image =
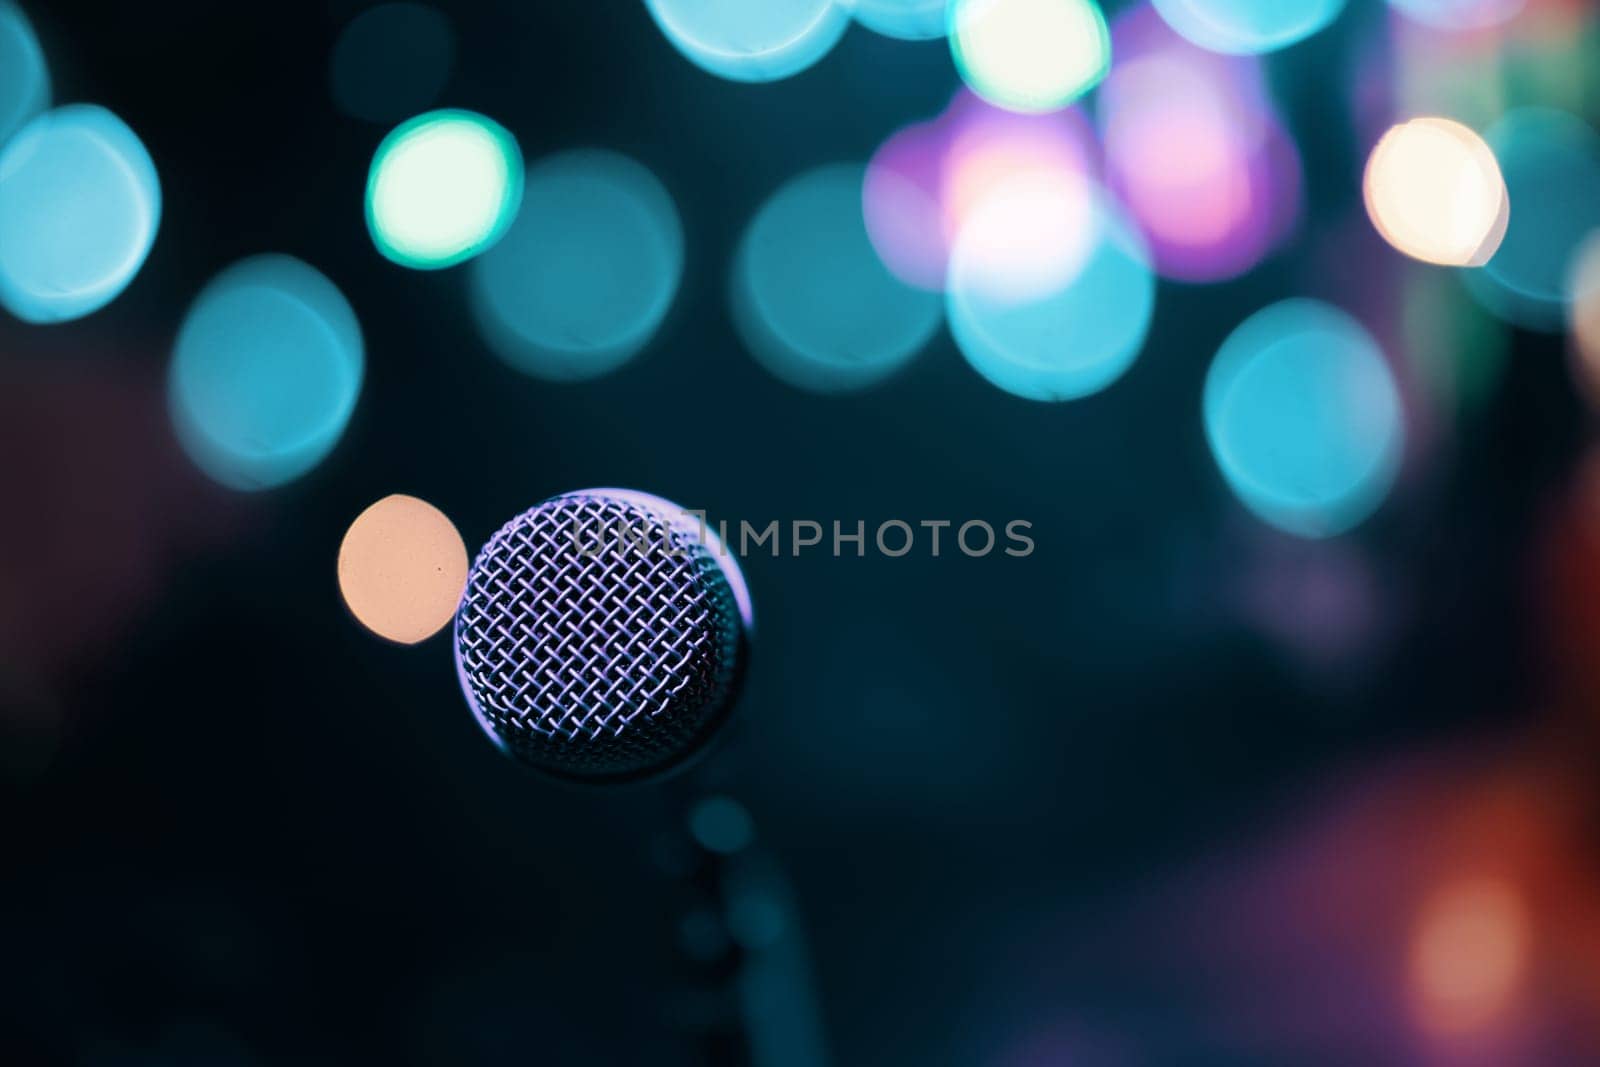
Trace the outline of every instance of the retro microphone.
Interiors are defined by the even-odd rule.
[[[542,774],[564,781],[599,785],[665,778],[708,750],[733,710],[748,659],[753,620],[750,595],[737,563],[702,521],[668,501],[632,490],[596,489],[555,496],[511,520],[489,539],[472,566],[454,625],[454,652],[462,693],[485,734],[508,756]],[[727,1025],[705,1028],[707,1063],[776,1067],[823,1067],[827,1060],[791,892],[771,858],[726,835],[700,835],[699,860],[677,872],[724,920],[728,950],[706,968],[730,1005]],[[707,798],[691,795],[689,812],[706,812]]]

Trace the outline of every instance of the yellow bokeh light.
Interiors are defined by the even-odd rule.
[[[1503,240],[1509,219],[1509,198],[1499,166],[1490,147],[1473,130],[1448,119],[1425,116],[1391,128],[1374,149],[1367,164],[1364,186],[1367,212],[1383,238],[1398,250],[1421,261],[1446,266],[1480,266],[1488,262]]]
[[[1527,974],[1531,944],[1530,916],[1525,901],[1512,885],[1499,878],[1478,877],[1459,880],[1440,888],[1422,909],[1411,947],[1411,979],[1421,1023],[1432,1032],[1457,1034],[1481,1030],[1500,1021],[1511,1007]]]
[[[349,527],[339,550],[338,583],[346,605],[360,623],[378,636],[402,644],[417,644],[436,633],[452,620],[465,586],[468,568],[467,548],[452,522],[436,508],[418,498],[397,494],[383,498],[363,511]]]

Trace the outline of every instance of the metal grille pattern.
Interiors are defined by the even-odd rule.
[[[694,750],[721,721],[739,665],[742,629],[729,583],[692,525],[674,522],[632,501],[601,495],[575,494],[546,501],[508,523],[486,545],[473,565],[456,622],[456,649],[464,689],[480,720],[514,756],[540,769],[566,777],[598,779],[638,776],[668,766]]]

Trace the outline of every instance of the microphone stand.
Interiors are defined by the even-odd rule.
[[[826,1067],[830,1064],[810,957],[793,887],[770,851],[763,847],[746,809],[720,791],[709,787],[708,775],[679,776],[668,783],[679,819],[657,858],[688,889],[692,903],[679,921],[679,950],[701,986],[704,1010],[689,1012],[702,1043],[705,1067]]]

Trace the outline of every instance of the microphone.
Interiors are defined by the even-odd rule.
[[[750,595],[740,569],[718,537],[695,515],[659,497],[623,489],[592,489],[552,497],[511,520],[486,543],[471,567],[454,626],[454,653],[462,693],[482,729],[503,752],[536,771],[568,782],[611,783],[666,776],[706,750],[729,716],[744,676],[753,623]],[[703,1027],[708,1063],[776,1067],[824,1067],[828,1063],[798,917],[781,871],[755,847],[747,814],[732,834],[698,826],[699,858],[677,873],[694,896],[706,899],[730,934],[731,955],[713,962],[726,1012]],[[705,814],[740,808],[725,798],[692,806],[687,823],[705,822]]]
[[[511,520],[490,539],[473,563],[455,620],[454,651],[462,693],[484,732],[509,756],[546,775],[574,782],[609,783],[660,777],[704,751],[732,710],[744,672],[753,620],[745,578],[721,541],[690,513],[661,498],[630,490],[592,489],[552,497]]]

